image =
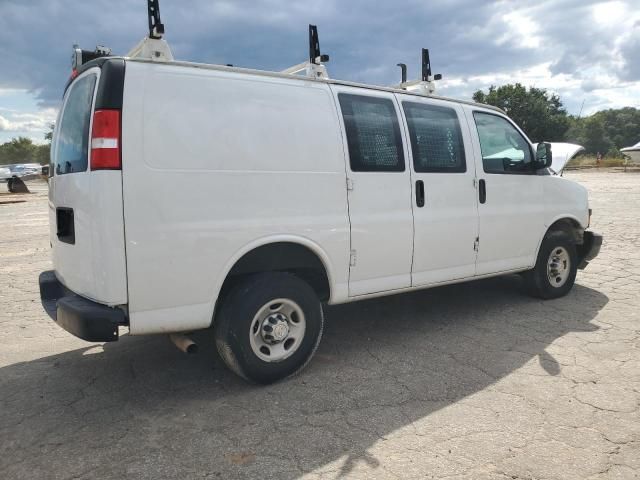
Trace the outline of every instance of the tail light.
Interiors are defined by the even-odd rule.
[[[104,109],[94,111],[91,140],[91,160],[90,162],[91,170],[112,169],[118,170],[121,169],[120,128],[120,110]]]

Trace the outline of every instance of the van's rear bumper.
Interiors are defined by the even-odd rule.
[[[119,337],[118,326],[127,324],[127,319],[124,311],[118,308],[109,307],[89,300],[74,293],[65,287],[57,278],[54,271],[45,271],[40,274],[39,280],[41,301],[45,310],[53,320],[65,330],[81,339],[92,342],[106,342],[117,341]]]
[[[578,267],[580,269],[584,269],[592,259],[593,259],[599,254],[603,239],[602,235],[589,231],[585,231],[582,244],[577,246],[579,262]]]

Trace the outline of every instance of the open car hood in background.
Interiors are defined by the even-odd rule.
[[[640,164],[640,142],[639,142],[633,146],[620,149],[620,150],[628,159],[632,164]]]
[[[584,147],[575,144],[567,143],[551,143],[552,161],[551,169],[555,174],[559,175],[562,171],[568,162],[580,152],[584,150]]]

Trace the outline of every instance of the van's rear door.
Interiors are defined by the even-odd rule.
[[[121,168],[102,169],[92,168],[92,143],[96,157],[95,147],[119,148],[119,128],[117,139],[92,138],[92,129],[99,128],[94,123],[94,113],[109,109],[114,111],[122,108],[122,92],[124,76],[124,59],[111,59],[96,63],[76,77],[66,90],[52,141],[49,187],[49,204],[50,236],[53,253],[53,263],[57,278],[70,290],[94,301],[109,305],[122,305],[127,303],[126,271]]]

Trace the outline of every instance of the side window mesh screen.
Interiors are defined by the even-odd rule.
[[[346,130],[351,169],[355,171],[404,171],[404,163],[401,136],[396,112],[392,101],[387,99],[346,94],[338,94]]]
[[[456,112],[451,108],[407,102],[403,102],[403,106],[407,120],[412,148],[414,167],[417,172],[466,172],[465,154],[461,131]]]

